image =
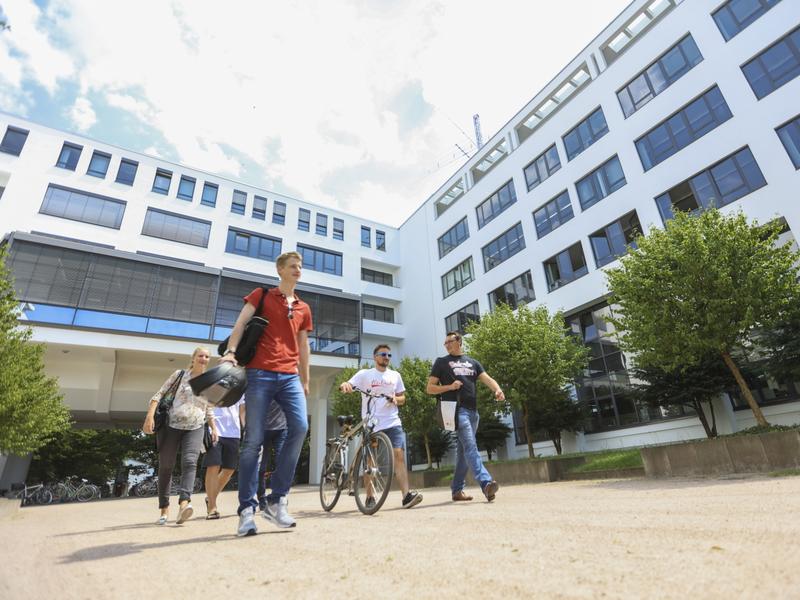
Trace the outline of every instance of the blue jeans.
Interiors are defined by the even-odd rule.
[[[492,481],[492,477],[483,465],[476,441],[476,436],[479,420],[477,411],[458,406],[457,413],[457,457],[453,480],[451,486],[451,490],[453,494],[463,490],[465,486],[468,466],[472,472],[473,476],[483,489],[486,484]]]
[[[270,461],[271,450],[274,449],[275,453],[275,460],[276,466],[280,458],[280,454],[287,437],[287,429],[281,429],[279,430],[265,430],[264,434],[264,438],[262,446],[261,459],[258,471],[258,483],[257,496],[259,503],[259,507],[261,510],[266,502],[266,484],[265,477]]]
[[[258,504],[255,498],[258,486],[258,455],[264,439],[266,414],[270,404],[274,400],[280,405],[286,417],[287,423],[287,437],[281,453],[278,457],[276,468],[271,477],[271,493],[267,497],[268,503],[274,503],[287,494],[292,483],[297,462],[308,428],[306,399],[299,375],[247,368],[248,385],[246,395],[246,435],[240,451],[239,476],[239,512],[248,507],[257,508]]]

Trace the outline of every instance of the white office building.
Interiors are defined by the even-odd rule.
[[[337,370],[367,356],[378,341],[389,341],[396,356],[443,354],[443,334],[492,309],[496,302],[541,304],[564,311],[570,326],[592,349],[590,368],[575,388],[591,414],[583,433],[566,436],[565,450],[592,450],[703,437],[697,417],[681,410],[663,411],[636,404],[630,396],[627,362],[609,334],[604,269],[614,266],[635,232],[662,226],[675,209],[702,209],[712,204],[762,220],[784,219],[788,238],[800,228],[800,3],[794,0],[635,0],[397,229],[114,146],[0,113],[0,219],[25,316],[37,339],[48,343],[47,370],[57,376],[77,421],[128,424],[140,422],[149,395],[199,344],[214,345],[228,334],[245,294],[256,286],[275,284],[274,259],[280,252],[297,249],[304,257],[302,296],[313,308],[310,474],[315,481],[329,424],[327,396]],[[764,379],[754,391],[771,423],[800,423],[800,383]],[[716,401],[718,428],[724,433],[753,425],[752,414],[734,394]],[[501,456],[512,458],[528,454],[518,427]],[[537,453],[552,454],[552,445],[543,439],[535,445]]]

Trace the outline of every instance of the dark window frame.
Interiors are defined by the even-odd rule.
[[[172,177],[173,173],[167,170],[158,168],[154,176],[153,185],[151,191],[158,194],[165,195],[169,195],[169,190],[171,186]],[[160,180],[166,180],[167,184],[166,188],[162,187],[156,187]]]
[[[219,185],[211,182],[204,181],[203,190],[201,196],[200,204],[206,206],[212,207],[216,207],[216,203],[218,195],[219,189]],[[212,190],[213,192],[213,199],[209,199],[207,196],[206,190],[209,190],[209,196]]]
[[[362,303],[362,319],[387,323],[395,323],[395,313],[393,307],[388,307],[366,303]]]
[[[181,175],[179,182],[178,188],[176,193],[176,197],[183,200],[192,201],[196,188],[196,178],[191,177],[186,175]],[[191,184],[191,194],[187,194],[181,191],[185,183]]]
[[[83,146],[81,145],[70,142],[64,142],[55,166],[66,170],[75,171],[82,154]],[[67,152],[66,157],[65,152]]]
[[[626,185],[627,181],[622,164],[617,154],[615,154],[576,182],[575,186],[582,212],[606,198]],[[618,164],[622,177],[613,184],[610,184],[606,170],[608,166],[616,160]],[[594,194],[589,202],[585,203],[581,196],[579,185],[585,181],[590,181]]]
[[[310,232],[311,213],[310,209],[300,208],[298,210],[298,226],[297,228],[299,231]]]
[[[704,58],[691,34],[687,33],[632,78],[622,87],[616,93],[619,104],[626,119],[634,114],[667,89],[704,60]],[[668,65],[662,62],[672,53],[677,50],[684,60],[684,67],[671,74],[667,73],[666,69]],[[643,89],[637,91],[638,99],[634,99],[634,86],[638,81],[640,87],[646,87],[647,93],[642,95]],[[696,56],[689,57],[689,50],[696,52]],[[656,80],[656,74],[660,79]]]
[[[573,127],[561,136],[564,146],[568,162],[573,160],[610,132],[609,127],[603,111],[602,106],[598,106],[593,110]],[[575,137],[579,142],[579,148],[570,150],[571,142],[567,139]],[[594,130],[596,124],[592,120],[599,114],[602,120],[602,126]],[[587,132],[589,137],[583,138]]]
[[[775,131],[784,148],[796,170],[800,169],[800,115],[798,115],[777,127]],[[793,146],[790,149],[789,143]]]
[[[127,204],[125,201],[98,194],[50,183],[47,188],[38,213],[64,219],[113,229],[120,230]],[[66,209],[71,201],[78,202],[83,202],[83,210],[80,216],[74,214],[70,216]],[[64,201],[63,210],[56,210],[57,201],[53,199],[53,192],[65,192],[70,195]],[[106,208],[110,208],[115,211],[114,218],[114,224],[107,224],[102,221],[102,215]],[[87,211],[98,214],[96,218],[85,216]],[[89,206],[90,201],[100,201],[100,205]]]
[[[16,156],[20,156],[27,141],[30,131],[14,126],[8,125],[4,134],[2,141],[0,141],[0,152]],[[18,150],[16,143],[11,143],[20,140],[17,136],[21,136],[21,143],[18,144]]]
[[[332,238],[335,240],[344,241],[344,220],[340,218],[334,217],[333,220]]]
[[[393,274],[364,267],[361,267],[361,280],[367,282],[390,287],[394,287],[394,278]]]
[[[568,190],[566,188],[547,202],[535,210],[532,214],[538,240],[542,238],[567,222],[574,218],[574,212]],[[546,229],[536,217],[544,211],[546,218],[544,221],[548,225]],[[559,207],[560,202],[566,197],[566,205]],[[554,220],[557,224],[553,226]]]
[[[530,269],[528,270],[491,291],[487,295],[490,308],[493,312],[499,303],[503,303],[515,310],[522,304],[527,304],[535,300],[535,292],[532,279],[532,273]],[[524,294],[518,294],[518,290],[522,290]],[[509,292],[508,286],[513,287]],[[498,297],[502,292],[503,298]],[[520,282],[518,287],[517,282]]]
[[[760,5],[758,9],[751,13],[742,21],[735,12],[735,6],[741,0],[728,0],[711,13],[712,18],[717,26],[724,40],[728,42],[755,22],[781,1],[779,0],[756,0]],[[733,26],[736,30],[731,32],[727,26]]]
[[[453,295],[471,283],[475,281],[476,277],[472,256],[461,262],[441,276],[443,299]],[[447,280],[452,274],[453,285],[449,285]],[[469,273],[468,277],[463,276],[467,266]]]
[[[103,179],[105,179],[109,169],[112,157],[112,155],[98,150],[94,150],[87,170],[87,175]],[[101,171],[102,170],[93,169],[96,157],[106,160],[105,169]]]
[[[715,84],[669,115],[635,140],[634,144],[645,172],[660,164],[689,146],[731,119],[733,115],[719,87]],[[705,109],[705,117],[703,121],[698,120],[699,109]]]
[[[212,223],[205,220],[187,216],[179,213],[175,213],[152,207],[148,207],[146,212],[141,235],[167,240],[194,246],[208,248]],[[200,225],[204,226],[204,243],[197,243],[183,239],[175,239],[180,236],[170,237],[163,235],[158,235],[154,232],[148,232],[149,219],[151,214],[159,214],[177,220],[178,227],[182,221],[192,225]],[[191,239],[195,232],[192,229],[188,239]]]
[[[304,244],[297,244],[297,252],[301,254],[303,268],[327,274],[338,276],[343,276],[343,254],[328,249],[320,248]],[[333,259],[333,266],[332,270],[328,268],[327,263],[329,257]],[[313,252],[313,261],[307,260],[306,252]],[[321,264],[322,268],[317,268],[318,264],[317,255],[322,256]]]
[[[254,195],[253,200],[253,205],[251,211],[251,217],[258,220],[265,221],[268,208],[268,199],[265,197],[257,195]]]
[[[325,214],[317,212],[315,220],[315,234],[320,236],[327,237],[328,225],[328,216]]]
[[[589,235],[589,241],[597,269],[614,261],[626,253],[628,247],[636,248],[635,239],[643,231],[636,210],[632,210]],[[600,244],[594,240],[605,240],[608,252],[599,254]],[[620,233],[622,237],[622,245],[619,242]],[[616,226],[620,231],[611,231]]]
[[[439,259],[441,259],[469,238],[469,229],[467,216],[465,216],[452,226],[437,239],[437,243],[439,255]]]
[[[138,172],[139,163],[130,159],[122,158],[118,167],[117,174],[114,182],[124,185],[133,186]],[[127,177],[123,178],[123,168],[125,168],[126,172],[131,172],[131,176],[129,180]]]
[[[531,191],[540,185],[552,175],[561,169],[561,164],[560,157],[555,142],[524,167],[523,174],[526,182],[527,190]],[[529,177],[530,173],[536,173],[536,179],[532,181]],[[551,165],[549,159],[555,154],[555,164]]]
[[[482,247],[481,252],[483,258],[484,272],[488,272],[524,250],[526,246],[523,227],[521,222],[517,222],[516,224],[506,230]],[[510,237],[515,233],[517,237]]]
[[[278,225],[285,225],[286,215],[286,203],[279,201],[273,201],[272,223]]]
[[[800,75],[800,26],[797,26],[740,66],[741,70],[751,89],[758,100],[762,100]],[[765,56],[779,48],[784,43],[794,61],[791,69],[775,77],[763,60]],[[770,89],[764,91],[760,86],[757,90],[754,82],[761,83],[764,78],[769,83]],[[761,69],[761,76],[756,77],[755,66]]]
[[[506,210],[517,202],[517,197],[513,177],[497,189],[488,197],[475,207],[478,225],[479,230],[496,218]],[[503,195],[504,190],[508,190],[506,195],[509,200],[503,201]]]
[[[375,246],[376,250],[381,251],[386,251],[386,232],[376,229],[375,234],[375,241],[376,245]]]
[[[588,266],[582,244],[580,240],[542,262],[548,286],[548,292],[553,292],[578,279],[588,274]],[[565,254],[570,261],[570,275],[566,276],[561,272],[560,257],[564,256]],[[584,265],[576,267],[572,260],[574,258],[570,251],[578,247]],[[558,272],[559,277],[554,277],[553,268],[547,265],[554,265]]]
[[[225,252],[228,253],[266,261],[275,262],[282,252],[282,239],[262,234],[233,227],[229,227],[227,235]],[[271,244],[272,249],[268,252],[262,252],[265,242]],[[241,238],[246,240],[246,247],[242,248],[240,245]]]
[[[472,321],[480,321],[480,309],[478,300],[476,300],[445,317],[445,327],[446,331],[457,331],[463,334],[468,323]]]
[[[363,225],[361,227],[361,246],[364,247],[371,248],[371,228]],[[366,238],[364,237],[366,233]]]
[[[231,198],[231,206],[230,211],[232,214],[236,214],[244,216],[246,214],[247,198],[248,194],[242,190],[234,189]]]

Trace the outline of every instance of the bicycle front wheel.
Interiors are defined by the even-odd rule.
[[[341,482],[343,474],[343,466],[340,457],[339,444],[328,445],[328,450],[323,465],[320,479],[319,490],[320,501],[322,508],[326,511],[332,510],[338,501],[341,493]]]
[[[356,475],[354,485],[354,490],[356,502],[359,509],[363,514],[372,515],[380,509],[389,493],[392,481],[394,464],[392,444],[388,436],[382,432],[376,432],[371,435],[366,443],[362,443],[356,458]]]
[[[53,493],[47,488],[43,487],[37,491],[34,495],[34,501],[38,504],[42,505],[46,505],[52,503],[53,499]]]
[[[85,502],[89,501],[93,499],[95,495],[94,491],[90,485],[84,485],[79,488],[77,492],[76,497],[79,502]]]

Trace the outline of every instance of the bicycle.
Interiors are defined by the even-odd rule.
[[[82,478],[79,483],[74,482],[77,478],[71,477],[62,482],[56,484],[53,489],[53,496],[56,501],[65,502],[75,500],[79,502],[86,502],[92,500],[101,496],[99,488]]]
[[[389,493],[393,475],[394,463],[392,444],[388,436],[381,431],[373,432],[377,420],[372,413],[373,402],[379,398],[391,399],[384,395],[378,395],[354,387],[353,392],[359,392],[368,397],[366,416],[358,423],[353,425],[354,419],[353,415],[337,415],[337,422],[341,428],[338,436],[327,441],[325,458],[321,474],[319,492],[322,508],[326,511],[332,511],[344,489],[354,496],[358,508],[364,515],[372,515],[380,509]],[[361,439],[354,461],[349,465],[349,444],[360,434]]]
[[[43,484],[37,484],[32,486],[28,486],[24,483],[12,484],[8,497],[14,499],[20,499],[22,506],[33,504],[50,504],[53,500],[53,493]]]

